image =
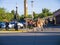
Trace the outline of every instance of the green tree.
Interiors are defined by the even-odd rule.
[[[38,18],[38,14],[34,12],[33,13],[34,19]]]
[[[49,9],[45,8],[43,10],[42,8],[42,13],[45,13],[49,12]]]
[[[2,22],[5,17],[5,9],[4,8],[0,8],[0,22],[1,20]]]
[[[20,20],[24,19],[24,15],[21,15],[20,18]]]
[[[9,21],[13,20],[14,16],[12,13],[7,12],[5,16],[5,20],[6,19]]]
[[[17,13],[16,18],[17,16],[17,21],[21,20],[20,19],[20,17],[18,13]],[[16,13],[13,9],[11,12],[11,14],[14,16]]]
[[[30,15],[29,13],[28,18],[32,18],[31,13]]]
[[[3,22],[4,20],[5,19],[9,21],[13,19],[13,14],[8,12],[5,12],[7,11],[3,8],[0,8],[0,21]]]
[[[15,12],[13,9],[11,12],[14,16]]]
[[[39,14],[39,18],[40,16],[41,18],[53,15],[52,11],[51,13],[49,9],[45,8],[43,10],[42,8],[42,13]]]

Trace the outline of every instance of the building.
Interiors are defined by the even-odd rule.
[[[55,24],[60,25],[60,9],[59,9],[54,12],[53,13],[55,21]]]

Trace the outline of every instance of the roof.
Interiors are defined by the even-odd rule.
[[[54,16],[56,16],[60,15],[60,9],[59,9],[54,12],[53,13]]]
[[[59,9],[54,12],[53,13],[53,14],[59,11],[60,11],[60,9]]]

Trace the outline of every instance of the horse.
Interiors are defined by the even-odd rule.
[[[44,20],[40,18],[38,18],[37,22],[37,26],[39,29],[40,31],[40,28],[42,32],[43,31],[43,27],[45,24],[45,20]]]

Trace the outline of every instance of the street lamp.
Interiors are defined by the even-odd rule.
[[[16,20],[17,20],[18,8],[18,4],[16,2]]]
[[[18,6],[16,2],[16,11],[14,11],[14,21],[17,21],[17,17],[18,11],[17,13],[18,9]]]
[[[31,1],[32,13],[32,20],[34,18],[33,13],[34,9],[33,11],[33,3],[34,1],[33,0]]]

